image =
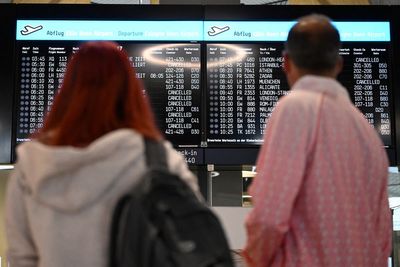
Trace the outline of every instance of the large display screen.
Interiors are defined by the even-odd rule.
[[[69,57],[79,49],[79,42],[98,39],[117,41],[121,48],[126,50],[137,77],[143,81],[145,92],[149,97],[160,128],[168,139],[178,147],[197,147],[200,143],[201,82],[200,75],[200,43],[184,43],[180,42],[202,37],[202,22],[150,22],[130,21],[126,22],[100,21],[17,21],[18,78],[17,85],[18,91],[16,104],[17,108],[16,143],[29,140],[29,136],[43,125],[44,116],[51,108],[54,97],[63,79]],[[169,43],[161,43],[166,39]],[[157,39],[158,43],[150,42]]]
[[[165,136],[185,157],[189,164],[254,164],[271,114],[280,98],[290,93],[289,87],[282,69],[284,44],[290,29],[298,17],[314,12],[326,14],[331,17],[341,36],[342,46],[340,53],[344,60],[344,69],[337,79],[348,91],[351,100],[378,133],[387,149],[391,164],[397,164],[397,148],[400,139],[395,136],[400,109],[396,87],[400,82],[394,67],[399,59],[397,45],[400,40],[394,33],[400,26],[394,22],[393,15],[381,6],[375,15],[369,8],[355,7],[313,7],[229,6],[183,7],[187,12],[178,11],[178,6],[105,6],[100,5],[72,6],[61,7],[45,5],[46,14],[39,16],[42,7],[18,5],[12,26],[12,44],[0,54],[8,63],[0,62],[0,66],[9,66],[13,73],[1,71],[0,78],[15,81],[3,109],[9,111],[7,118],[13,123],[4,129],[0,141],[12,139],[8,148],[11,155],[19,143],[29,140],[32,133],[42,126],[45,115],[51,109],[55,95],[63,80],[69,58],[85,41],[115,41],[126,51],[137,76],[143,82],[144,92],[150,101],[159,127]],[[355,16],[350,9],[362,10]],[[0,152],[0,159],[5,159],[7,153]],[[11,161],[16,159],[12,154]]]
[[[218,144],[233,144],[258,145],[262,144],[264,131],[274,107],[280,97],[289,93],[289,88],[282,69],[284,42],[287,37],[287,33],[294,22],[234,22],[208,21],[205,25],[207,32],[207,77],[206,89],[207,103],[207,145]],[[377,130],[383,141],[384,145],[388,147],[392,146],[393,137],[392,116],[392,100],[390,26],[388,22],[336,22],[335,25],[339,30],[343,44],[340,53],[344,60],[344,68],[338,79],[346,87],[353,102],[361,111],[373,127]]]

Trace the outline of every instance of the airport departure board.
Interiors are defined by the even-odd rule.
[[[207,123],[206,136],[208,145],[262,145],[264,132],[270,116],[279,98],[289,93],[289,87],[282,69],[283,58],[282,54],[288,30],[292,26],[291,22],[218,22],[208,22],[207,38],[209,42],[206,47],[207,68],[206,99]],[[348,90],[350,98],[380,135],[385,146],[392,146],[391,115],[392,111],[391,90],[391,55],[389,23],[375,22],[342,22],[335,23],[341,35],[342,45],[340,53],[344,61],[344,68],[338,79]]]
[[[190,23],[186,31],[180,27],[179,32],[173,29],[176,23],[169,22],[170,28],[166,31],[155,30],[147,24],[143,26],[147,31],[142,30],[134,31],[128,26],[125,32],[120,26],[116,34],[123,41],[117,42],[127,53],[138,78],[143,82],[146,94],[149,98],[159,126],[166,138],[179,147],[195,147],[200,145],[201,80],[200,75],[200,44],[194,43],[171,42],[165,43],[142,42],[152,38],[159,41],[165,39],[170,40],[183,41],[200,33],[196,28],[197,23]],[[67,65],[67,61],[72,54],[79,50],[79,45],[82,41],[77,39],[98,38],[108,34],[112,31],[97,31],[97,25],[87,21],[88,29],[84,30],[85,24],[76,24],[77,28],[74,31],[74,25],[70,26],[59,21],[43,24],[28,22],[21,24],[21,39],[27,35],[23,35],[25,28],[38,33],[42,30],[42,38],[36,36],[36,40],[21,40],[18,44],[18,76],[17,87],[21,89],[17,95],[17,105],[18,109],[16,131],[16,143],[28,140],[30,135],[43,125],[44,116],[51,108],[56,93],[63,80]],[[50,25],[58,30],[43,29],[46,25]],[[170,33],[168,37],[163,37],[162,33]],[[158,27],[160,23],[155,23],[153,27]],[[72,39],[67,42],[63,39]],[[68,28],[61,30],[63,26]]]
[[[57,91],[63,80],[68,60],[82,42],[97,40],[115,41],[126,51],[138,78],[142,80],[147,95],[155,112],[158,125],[166,137],[180,150],[189,163],[196,164],[203,162],[204,152],[206,148],[257,147],[263,143],[263,135],[270,116],[278,100],[290,92],[282,67],[284,42],[294,21],[178,21],[115,21],[41,20],[17,20],[16,55],[17,59],[14,136],[16,144],[29,140],[29,136],[43,125],[44,115],[50,110]],[[344,68],[338,79],[348,90],[350,98],[380,135],[386,147],[392,147],[394,138],[393,114],[392,55],[389,22],[334,22],[340,33],[343,44],[340,53],[344,60]]]

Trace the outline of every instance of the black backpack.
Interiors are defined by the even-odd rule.
[[[234,267],[233,262],[224,232],[218,219],[207,206],[198,199],[190,188],[177,176],[169,172],[167,165],[164,147],[162,143],[146,140],[146,155],[148,171],[138,184],[130,192],[119,200],[114,211],[111,232],[110,255],[110,267]]]

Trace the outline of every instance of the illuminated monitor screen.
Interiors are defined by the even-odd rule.
[[[105,21],[51,20],[17,20],[17,83],[16,106],[17,110],[16,119],[15,140],[16,144],[29,140],[29,136],[43,125],[44,116],[51,108],[55,96],[59,87],[63,80],[68,58],[79,49],[81,42],[99,40],[116,41],[128,54],[132,65],[135,69],[137,77],[142,80],[146,94],[149,98],[157,119],[158,124],[165,136],[169,140],[177,147],[198,147],[200,143],[201,86],[200,71],[200,44],[196,41],[201,41],[203,25],[201,21]]]
[[[207,65],[206,70],[206,141],[209,146],[242,145],[262,145],[264,131],[271,113],[279,98],[289,93],[289,88],[282,69],[282,50],[289,30],[295,22],[291,21],[272,22],[232,21],[206,21],[204,26],[205,32]],[[340,53],[344,60],[344,68],[338,79],[348,90],[351,99],[377,131],[386,147],[391,147],[393,142],[392,109],[392,89],[390,27],[389,22],[356,22],[334,22],[341,36],[342,46]]]
[[[290,92],[282,67],[282,52],[288,32],[295,21],[244,21],[190,20],[185,21],[95,20],[16,20],[16,64],[14,145],[29,140],[29,136],[43,125],[43,118],[51,108],[54,98],[63,79],[69,56],[78,50],[80,44],[86,41],[101,40],[116,41],[127,52],[138,77],[142,81],[155,113],[158,124],[165,137],[182,151],[189,163],[200,164],[212,155],[210,162],[217,158],[227,158],[226,162],[230,162],[229,155],[216,149],[247,147],[253,156],[242,160],[246,163],[253,162],[258,148],[263,142],[263,135],[270,116],[279,98]],[[334,21],[342,39],[342,48],[340,53],[344,60],[344,68],[338,79],[348,90],[351,99],[379,134],[386,148],[394,148],[393,77],[391,68],[394,64],[389,21]]]

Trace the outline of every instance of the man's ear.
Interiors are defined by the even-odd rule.
[[[283,54],[283,61],[282,68],[285,74],[287,74],[291,71],[291,67],[292,68],[290,59],[288,53],[284,51]]]

